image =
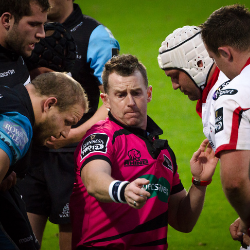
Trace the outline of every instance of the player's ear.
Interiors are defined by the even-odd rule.
[[[107,93],[101,93],[100,96],[103,102],[103,103],[107,109],[110,109],[110,105],[109,98]]]
[[[10,29],[11,25],[11,21],[12,15],[8,12],[4,12],[6,13],[3,13],[0,20],[1,20],[1,25],[8,31]]]
[[[152,85],[148,86],[147,91],[147,102],[150,102],[152,99],[152,86],[150,86]]]
[[[48,97],[44,102],[42,105],[42,108],[43,112],[46,112],[50,111],[51,107],[55,106],[57,102],[57,98],[55,97]]]
[[[231,47],[225,46],[221,47],[219,47],[218,50],[220,56],[228,61],[232,61],[233,59],[232,52],[230,48]]]

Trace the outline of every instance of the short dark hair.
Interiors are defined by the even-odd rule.
[[[132,75],[135,71],[139,71],[143,77],[145,84],[146,88],[148,85],[148,80],[147,75],[146,68],[142,63],[138,61],[137,57],[134,56],[129,54],[122,54],[124,55],[120,55],[112,57],[105,65],[104,70],[102,74],[102,78],[103,82],[104,92],[107,93],[109,88],[108,83],[108,79],[110,74],[114,72],[122,76],[128,76]]]
[[[29,16],[32,14],[31,11],[30,3],[33,2],[37,4],[42,8],[42,12],[45,12],[49,10],[50,6],[48,0],[0,0],[0,16],[4,15],[2,14],[6,12],[7,12],[11,13],[14,17],[15,21],[15,23],[18,23],[23,16]]]
[[[226,6],[213,12],[207,20],[199,26],[202,28],[201,35],[203,40],[208,48],[213,52],[218,55],[218,48],[226,45],[230,46],[240,51],[246,51],[250,46],[250,13],[248,9],[243,5],[237,4]]]
[[[75,80],[71,77],[64,73],[56,72],[50,72],[48,73],[41,74],[34,79],[34,80],[30,83],[34,85],[36,93],[41,96],[56,97],[57,101],[56,105],[61,112],[68,110],[68,108],[76,104],[82,105],[86,114],[88,110],[88,100],[84,90],[80,84],[80,83]]]

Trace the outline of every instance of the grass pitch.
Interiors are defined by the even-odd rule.
[[[148,113],[158,124],[163,129],[164,133],[161,138],[167,138],[176,155],[179,168],[179,174],[187,191],[191,185],[191,174],[189,164],[190,159],[194,151],[197,150],[202,140],[205,138],[202,131],[202,123],[195,111],[196,102],[191,102],[188,98],[178,91],[173,90],[170,81],[159,67],[157,61],[158,50],[165,37],[175,29],[187,25],[198,25],[204,22],[211,13],[222,6],[236,3],[231,0],[190,1],[178,0],[174,1],[152,0],[136,0],[116,1],[112,0],[106,1],[100,0],[90,1],[76,0],[76,3],[80,4],[84,14],[92,16],[109,28],[120,44],[121,47],[120,54],[129,53],[137,56],[142,63],[146,66],[148,72],[149,84],[153,86],[153,99],[148,108]],[[219,163],[212,182],[208,187],[203,211],[196,226],[192,232],[188,234],[179,233],[170,227],[168,235],[169,250],[198,250],[203,249],[212,250],[238,250],[241,243],[232,241],[229,231],[229,225],[238,217],[229,204],[224,195],[222,190],[219,173]],[[44,237],[42,249],[51,249],[55,250],[59,249],[58,242],[58,226],[48,223]],[[249,8],[250,2],[240,0],[238,3],[244,4]]]

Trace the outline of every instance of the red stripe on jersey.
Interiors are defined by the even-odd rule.
[[[238,138],[238,132],[240,124],[240,123],[242,116],[242,112],[250,109],[243,109],[240,107],[238,107],[238,108],[234,110],[232,119],[232,123],[231,134],[229,144],[225,144],[218,147],[215,153],[217,158],[218,156],[219,158],[219,154],[221,151],[230,150],[236,150]]]
[[[244,68],[250,64],[250,59],[249,57],[246,63],[241,70],[241,72]]]
[[[218,67],[216,67],[214,72],[211,78],[207,84],[205,88],[202,92],[202,97],[197,101],[196,110],[196,111],[201,118],[202,116],[202,104],[207,102],[206,101],[207,97],[210,91],[217,81],[219,76],[220,71]]]

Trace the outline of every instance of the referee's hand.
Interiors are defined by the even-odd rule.
[[[148,180],[144,178],[139,178],[131,182],[125,189],[125,193],[124,191],[125,198],[129,206],[134,207],[132,208],[138,209],[142,208],[145,204],[147,200],[148,197],[150,197],[150,193],[146,191],[143,187],[143,185],[145,185],[149,184],[149,180]]]

